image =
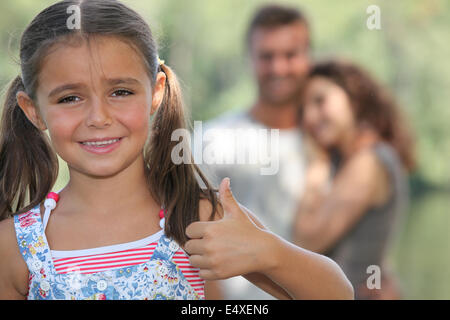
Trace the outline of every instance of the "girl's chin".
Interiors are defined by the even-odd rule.
[[[76,171],[81,174],[92,178],[103,179],[115,176],[116,175],[122,171],[122,168],[118,168],[117,166],[98,166],[98,167],[94,165],[95,166],[90,166],[89,168],[83,167],[79,168],[71,167],[70,169]]]

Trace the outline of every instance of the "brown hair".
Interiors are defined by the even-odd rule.
[[[257,10],[251,21],[246,34],[246,41],[248,46],[251,42],[251,38],[255,30],[259,28],[269,29],[273,29],[278,27],[292,24],[298,22],[303,23],[308,30],[309,25],[307,20],[303,13],[298,9],[291,7],[284,6],[276,4],[271,4],[262,7]]]
[[[379,134],[382,139],[393,146],[398,153],[403,164],[407,169],[411,170],[415,167],[414,140],[411,130],[408,125],[405,116],[401,111],[394,98],[389,91],[374,80],[367,71],[356,65],[345,61],[330,60],[325,62],[317,63],[310,71],[308,77],[310,79],[317,76],[324,77],[334,82],[346,92],[348,96],[358,122],[366,122]]]
[[[17,103],[16,93],[24,90],[34,101],[41,63],[49,49],[56,44],[80,39],[89,41],[90,36],[98,35],[115,36],[128,43],[141,54],[144,65],[154,86],[157,73],[161,71],[166,74],[165,96],[160,107],[154,116],[150,137],[143,151],[147,178],[149,189],[157,202],[167,208],[165,233],[182,244],[188,240],[184,230],[191,222],[199,220],[199,202],[201,198],[208,199],[212,205],[211,219],[214,218],[218,202],[216,192],[194,162],[188,163],[174,164],[171,158],[172,149],[177,142],[170,140],[173,130],[187,127],[180,88],[175,74],[168,66],[159,64],[157,46],[148,25],[139,14],[116,0],[65,0],[48,7],[36,16],[23,33],[20,44],[20,60],[22,76],[17,76],[11,84],[7,92],[2,115],[0,133],[0,220],[28,210],[43,202],[55,183],[58,171],[57,157],[50,145],[47,135],[34,126],[27,118]],[[72,5],[80,7],[81,29],[71,29],[67,28],[67,8]],[[206,187],[200,188],[198,177]]]

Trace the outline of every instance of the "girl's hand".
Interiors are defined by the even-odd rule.
[[[224,178],[221,183],[219,189],[219,198],[224,211],[222,220],[203,222],[194,222],[187,227],[186,234],[191,240],[186,242],[185,249],[190,255],[190,262],[192,266],[200,268],[200,277],[209,280],[223,279],[254,272],[260,272],[270,267],[270,262],[266,258],[271,251],[271,234],[255,224],[250,217],[248,211],[237,203],[231,192],[229,178]]]

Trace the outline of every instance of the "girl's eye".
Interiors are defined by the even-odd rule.
[[[76,99],[80,99],[79,97],[75,96],[68,96],[66,97],[65,97],[59,100],[58,103],[74,103],[80,101]]]
[[[314,97],[314,102],[315,104],[320,106],[324,103],[325,99],[326,98],[322,95],[318,95]]]
[[[134,93],[130,91],[125,89],[120,89],[115,91],[114,91],[112,95],[115,96],[126,96],[131,95]]]
[[[80,98],[76,96],[68,96],[59,100],[58,103],[75,103],[80,101]],[[119,97],[131,95],[134,93],[130,91],[125,89],[120,89],[115,91],[114,91],[112,95],[114,97]]]

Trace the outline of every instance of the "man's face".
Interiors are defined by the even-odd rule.
[[[254,71],[258,83],[260,99],[272,104],[283,104],[291,102],[297,99],[310,65],[309,56],[309,35],[307,27],[300,22],[290,24],[273,28],[256,28],[251,35],[249,45],[251,58]]]

